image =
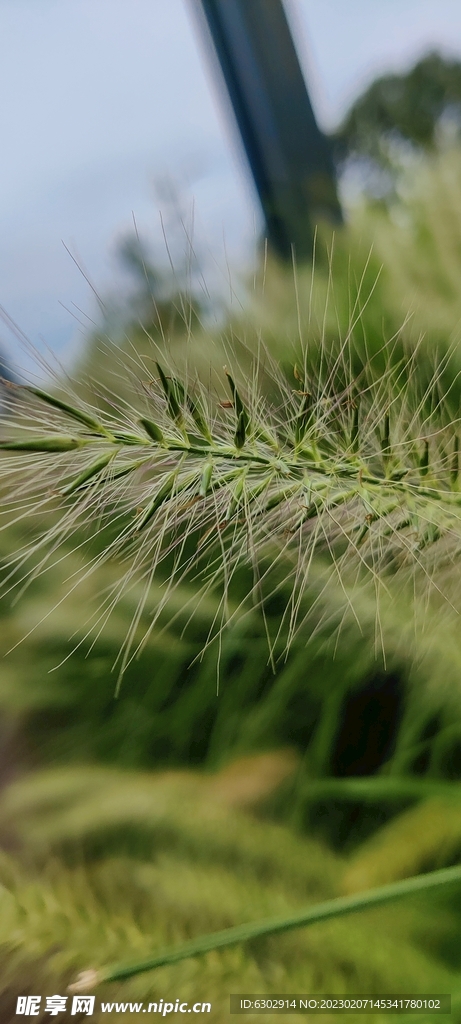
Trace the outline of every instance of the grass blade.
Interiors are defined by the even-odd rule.
[[[61,495],[70,495],[101,472],[115,456],[116,451],[112,450],[94,462],[84,470],[72,481],[61,490]]]
[[[63,412],[72,418],[78,421],[99,433],[107,436],[107,430],[98,420],[81,409],[71,405],[46,392],[31,386],[25,386],[25,390],[34,395],[49,405]]]
[[[29,451],[39,453],[51,453],[70,452],[89,442],[69,436],[50,435],[46,437],[25,438],[21,440],[8,440],[0,442],[0,450],[9,451]]]
[[[280,918],[262,920],[232,927],[219,932],[201,936],[171,949],[167,949],[141,961],[111,965],[93,974],[95,984],[123,979],[195,956],[265,936],[283,933],[297,928],[310,926],[318,922],[362,911],[416,894],[450,885],[461,883],[461,865],[415,876],[350,896],[338,897],[304,909],[293,915]],[[80,984],[87,983],[88,971],[70,987],[70,991],[79,991]]]
[[[168,410],[171,417],[176,424],[181,425],[183,420],[183,417],[179,402],[178,390],[174,383],[176,383],[171,377],[167,377],[159,363],[156,363],[162,386],[167,400]]]
[[[164,436],[162,431],[152,420],[145,418],[140,418],[139,422],[142,426],[146,432],[150,439],[159,444],[162,444],[164,440]]]

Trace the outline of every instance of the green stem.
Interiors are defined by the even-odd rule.
[[[376,487],[389,489],[397,492],[415,497],[423,497],[438,501],[446,501],[452,504],[461,505],[461,496],[450,491],[441,491],[436,488],[424,487],[415,482],[397,480],[371,475],[365,471],[365,467],[356,464],[349,466],[342,464],[322,464],[317,461],[302,458],[295,462],[283,460],[283,466],[289,473],[295,473],[306,469],[325,477],[339,479],[343,478],[347,479],[356,478],[359,484],[366,484]],[[257,455],[253,452],[228,448],[202,447],[197,447],[174,441],[165,440],[165,447],[170,450],[178,450],[187,454],[239,461],[251,462],[267,466],[274,466],[274,456],[270,458]],[[275,461],[282,463],[282,458]],[[141,443],[145,444],[144,438]]]
[[[303,801],[312,802],[329,798],[355,801],[362,800],[366,802],[428,799],[434,797],[439,797],[453,799],[461,801],[461,784],[455,782],[439,781],[435,779],[424,779],[387,775],[360,779],[355,777],[338,779],[334,778],[318,780],[306,783],[302,792]]]
[[[336,736],[339,728],[343,706],[348,693],[348,688],[341,679],[339,685],[334,686],[325,698],[320,719],[306,753],[306,760],[309,766],[309,773],[316,779],[329,774],[331,766],[330,761]],[[317,785],[314,780],[313,785]]]
[[[188,455],[251,464],[280,470],[286,476],[298,476],[306,471],[326,479],[337,481],[344,480],[357,482],[357,494],[361,491],[362,485],[393,492],[408,497],[428,498],[434,501],[457,505],[461,505],[461,495],[450,490],[443,491],[410,481],[405,481],[372,475],[366,471],[366,466],[354,460],[353,464],[330,462],[303,456],[303,450],[299,450],[299,457],[293,461],[286,459],[259,455],[252,451],[213,444],[200,446],[174,439],[163,438],[161,446],[164,451],[178,451],[187,457]],[[40,452],[51,451],[65,451],[94,444],[94,439],[88,437],[70,438],[50,435],[49,437],[18,440],[13,439],[0,442],[0,450],[34,451]],[[120,449],[127,445],[140,445],[144,447],[149,443],[145,437],[116,433],[111,433],[101,426],[98,432],[102,440],[109,440]],[[152,440],[151,447],[158,447]]]
[[[265,936],[277,934],[325,920],[364,910],[421,892],[451,884],[461,882],[461,865],[416,876],[351,896],[341,897],[326,901],[287,917],[258,921],[232,927],[222,931],[198,937],[175,948],[165,950],[141,961],[117,964],[101,969],[94,977],[95,983],[114,981],[126,978],[219,948],[223,948]],[[76,990],[79,982],[71,989]]]

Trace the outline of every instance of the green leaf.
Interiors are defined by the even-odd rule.
[[[165,395],[167,400],[168,410],[171,417],[176,424],[181,425],[183,421],[183,416],[179,401],[184,398],[184,388],[171,378],[166,376],[160,364],[156,363],[157,368]]]
[[[167,478],[145,510],[141,514],[136,526],[139,533],[147,524],[164,502],[171,497],[177,478],[177,473],[173,471]]]
[[[312,395],[309,393],[305,393],[302,398],[298,412],[296,416],[294,429],[296,446],[300,444],[304,438],[312,422]]]
[[[417,546],[418,550],[422,550],[426,547],[429,546],[441,538],[441,529],[434,523],[429,523],[424,525],[424,527],[421,531],[420,537]]]
[[[266,511],[270,511],[302,490],[302,482],[300,479],[296,484],[288,485],[280,490],[271,495],[266,504]]]
[[[206,464],[203,470],[199,492],[201,497],[205,497],[207,494],[210,487],[214,464],[211,462]]]
[[[115,456],[116,451],[111,451],[106,453],[81,472],[78,476],[61,490],[61,494],[65,496],[71,494],[101,472]]]
[[[421,476],[427,476],[429,469],[429,442],[426,438],[424,441],[424,450],[419,462]]]
[[[241,420],[244,425],[245,432],[250,422],[250,417],[243,403],[232,377],[225,367],[225,371],[228,381],[238,422]]]
[[[125,445],[141,445],[145,443],[145,439],[139,435],[135,435],[131,433],[125,432],[113,431],[113,439],[118,442]]]
[[[154,422],[147,418],[140,418],[139,422],[142,426],[146,432],[150,439],[159,444],[162,444],[164,440],[164,436],[162,430]]]
[[[359,438],[359,401],[357,397],[353,404],[353,412],[351,432],[351,448],[354,453],[358,452]]]
[[[227,522],[231,519],[239,505],[243,494],[244,486],[246,475],[246,471],[244,471],[238,479],[237,479],[225,517]]]
[[[360,802],[375,804],[379,802],[419,801],[438,797],[461,803],[461,783],[442,779],[433,779],[407,775],[403,776],[344,777],[340,778],[309,779],[303,788],[303,797],[308,803],[326,800]]]
[[[257,483],[250,489],[247,492],[247,498],[249,504],[254,501],[263,493],[267,490],[271,483],[272,475],[268,475],[268,476]]]
[[[459,439],[457,434],[455,434],[453,451],[451,459],[450,470],[450,480],[452,489],[456,489],[458,484],[459,474]]]
[[[83,440],[69,436],[51,435],[47,437],[37,437],[19,440],[8,440],[0,442],[0,450],[44,452],[55,453],[68,452],[87,444]]]
[[[279,450],[280,446],[278,442],[276,437],[269,433],[262,425],[258,424],[255,429],[254,432],[256,438],[264,443],[277,450]]]
[[[191,450],[195,451],[198,449],[202,452],[208,451],[210,447],[210,441],[203,436],[194,434],[188,432],[186,434],[188,443],[190,446]]]
[[[386,412],[384,419],[384,425],[383,434],[381,440],[381,448],[383,459],[386,462],[391,455],[390,436],[390,417],[389,412]]]
[[[184,386],[181,381],[173,377],[169,377],[170,381],[173,388],[175,392],[176,398],[179,405],[184,405],[186,398],[186,394]]]
[[[196,426],[200,433],[207,441],[211,442],[212,438],[211,433],[207,424],[203,410],[200,403],[197,399],[193,399],[191,396],[187,396],[187,403],[188,407]]]
[[[82,410],[67,403],[48,393],[28,385],[24,389],[31,393],[52,407],[56,408],[99,433],[106,435],[108,432],[99,421]]]
[[[241,924],[190,940],[174,948],[160,951],[141,961],[113,965],[102,969],[94,976],[93,983],[114,981],[129,977],[214,950],[253,940],[263,936],[278,934],[298,928],[310,926],[318,922],[365,910],[421,892],[461,883],[461,867],[457,865],[408,878],[349,896],[340,896],[315,905],[306,907],[291,915]],[[76,991],[83,979],[70,989]]]
[[[239,450],[242,449],[245,443],[246,435],[247,416],[244,409],[239,413],[237,427],[234,437],[234,442],[236,446]]]
[[[140,466],[145,460],[140,459],[130,463],[125,463],[118,465],[115,469],[110,475],[110,481],[120,478],[132,472]]]

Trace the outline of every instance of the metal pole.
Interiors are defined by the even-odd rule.
[[[329,141],[318,127],[301,70],[283,5],[282,0],[193,0],[202,10],[216,51],[264,214],[269,242],[281,257],[291,259],[293,248],[299,260],[309,259],[312,252],[312,228],[319,220],[326,219],[338,223],[342,220]]]

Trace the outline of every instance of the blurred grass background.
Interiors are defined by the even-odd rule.
[[[274,672],[268,663],[266,630],[276,635],[280,603],[240,614],[223,637],[217,693],[217,654],[211,647],[199,658],[216,610],[212,595],[198,605],[192,584],[175,593],[137,660],[130,665],[116,700],[113,666],[136,605],[137,589],[123,595],[106,629],[93,648],[85,641],[86,623],[97,596],[117,578],[117,565],[102,567],[61,604],[66,580],[86,556],[71,552],[34,581],[18,603],[4,597],[1,605],[0,752],[0,1010],[2,1023],[14,1019],[17,994],[63,991],[79,970],[144,955],[167,944],[249,920],[293,911],[302,905],[459,861],[461,848],[461,678],[461,638],[458,614],[434,594],[428,608],[417,593],[391,593],[379,602],[381,645],[376,645],[377,600],[372,586],[353,595],[357,616],[344,609],[344,593],[319,558],[313,567],[304,628]],[[347,336],[356,367],[371,357],[379,368],[384,340],[395,338],[395,358],[419,344],[418,368],[423,382],[441,360],[455,415],[459,417],[461,353],[461,148],[456,138],[442,134],[425,147],[393,153],[389,188],[378,197],[364,187],[348,208],[346,225],[335,236],[319,230],[314,268],[283,269],[262,256],[241,308],[236,302],[219,331],[209,329],[206,304],[188,290],[185,276],[165,282],[131,244],[125,247],[138,287],[110,341],[105,324],[89,338],[78,372],[83,390],[90,376],[125,397],[129,385],[119,366],[119,355],[149,367],[155,358],[152,341],[203,374],[220,367],[231,344],[245,362],[262,345],[286,367],[293,366],[301,333],[308,338],[313,364],[322,345],[337,350]],[[113,1002],[168,997],[213,1001],[213,1019],[227,1019],[229,992],[461,992],[461,891],[445,896],[414,897],[402,904],[195,959],[107,987],[100,996]],[[22,536],[18,528],[1,535],[2,557]],[[459,571],[455,566],[445,579],[447,593],[457,598]],[[151,609],[162,597],[161,579],[149,597]],[[350,779],[362,779],[368,788],[347,787]],[[407,780],[428,784],[412,792]],[[139,635],[150,621],[147,607]]]

